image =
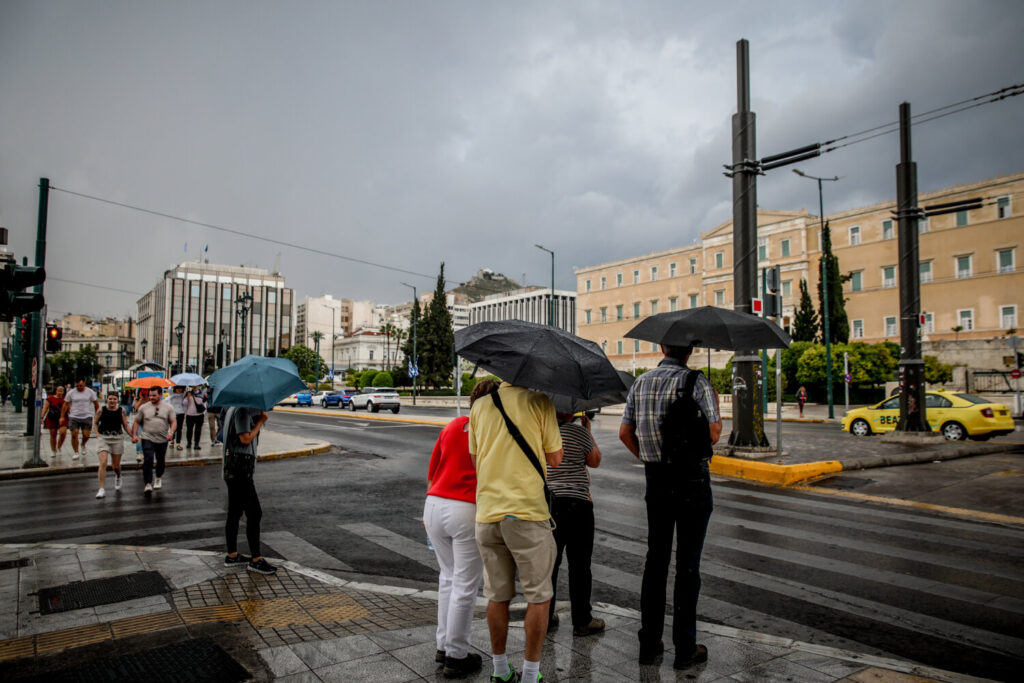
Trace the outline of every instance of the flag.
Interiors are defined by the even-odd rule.
[[[208,244],[204,246],[204,253],[207,253],[208,251]]]
[[[184,245],[184,250],[186,254],[187,252],[187,241]]]

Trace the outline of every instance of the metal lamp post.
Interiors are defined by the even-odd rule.
[[[549,326],[555,326],[554,299],[555,295],[554,284],[554,252],[539,244],[535,244],[536,247],[550,254],[551,258],[551,291],[549,303]]]
[[[142,362],[145,362],[146,358],[146,350],[148,343],[148,339],[144,338],[140,343],[142,354]]]
[[[227,341],[228,337],[226,329],[221,328],[220,333],[220,344],[221,348],[220,353],[219,364],[221,368],[226,366],[229,357]]]
[[[238,307],[236,313],[241,320],[241,333],[242,337],[241,344],[241,353],[245,354],[249,346],[246,334],[246,319],[250,310],[253,298],[251,294],[247,293],[236,298],[235,303]]]
[[[401,284],[412,289],[414,294],[414,305],[412,311],[413,315],[412,319],[413,341],[413,366],[415,370],[413,377],[413,405],[416,406],[417,391],[418,369],[417,338],[417,318],[416,314],[417,308],[416,302],[418,301],[417,294],[417,290],[415,286],[402,282]]]
[[[182,340],[185,329],[184,323],[179,322],[174,329],[175,333],[177,337],[179,353],[178,372],[183,372],[183,366],[184,352],[182,346]]]
[[[321,305],[322,308],[329,308],[332,314],[332,321],[330,342],[331,346],[331,367],[330,371],[331,379],[331,389],[334,390],[335,359],[334,343],[336,335],[335,318],[335,308]]]
[[[826,351],[827,390],[828,412],[829,419],[834,419],[833,383],[832,376],[830,331],[828,265],[825,261],[825,254],[822,242],[824,231],[823,196],[822,181],[838,181],[840,177],[818,177],[806,174],[798,169],[793,169],[794,173],[802,177],[817,181],[819,197],[820,230],[819,237],[819,246],[822,250],[821,260],[822,286],[822,292],[825,346]]]

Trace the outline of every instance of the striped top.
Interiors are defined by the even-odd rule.
[[[548,487],[554,496],[579,498],[590,501],[589,485],[590,481],[585,458],[596,446],[591,434],[586,428],[576,422],[567,422],[559,425],[564,451],[563,459],[558,467],[548,467]]]

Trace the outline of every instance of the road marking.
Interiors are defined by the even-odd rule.
[[[298,536],[288,531],[281,531],[277,532],[264,532],[262,536],[272,548],[282,554],[285,559],[296,562],[302,565],[319,569],[332,569],[346,571],[352,571],[352,567],[341,561]]]
[[[425,566],[435,571],[439,570],[435,553],[426,546],[425,542],[417,542],[372,523],[338,524],[342,529],[359,536],[364,539]]]
[[[368,415],[358,416],[354,414],[346,414],[342,412],[331,412],[316,410],[292,408],[284,408],[279,410],[283,413],[290,413],[311,415],[336,419],[348,420],[357,419],[386,422],[410,423],[441,426],[446,426],[453,418],[438,420],[433,420],[420,418]]]
[[[298,421],[294,424],[316,427],[317,428],[325,428],[342,429],[359,431],[369,426],[370,422],[362,422],[354,423],[351,425],[325,425],[324,423],[304,421]]]

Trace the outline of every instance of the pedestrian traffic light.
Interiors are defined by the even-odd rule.
[[[47,327],[46,334],[46,347],[45,349],[47,353],[55,353],[61,351],[62,345],[62,330],[59,326],[51,325]]]
[[[23,353],[28,355],[30,350],[31,332],[30,318],[26,315],[22,315],[18,320],[17,330],[18,334],[17,342],[21,348]]]
[[[22,266],[11,263],[5,263],[0,271],[0,321],[10,321],[21,314],[34,312],[40,310],[44,304],[44,298],[42,294],[23,291],[29,287],[40,285],[45,281],[45,272],[42,267],[30,266]]]

